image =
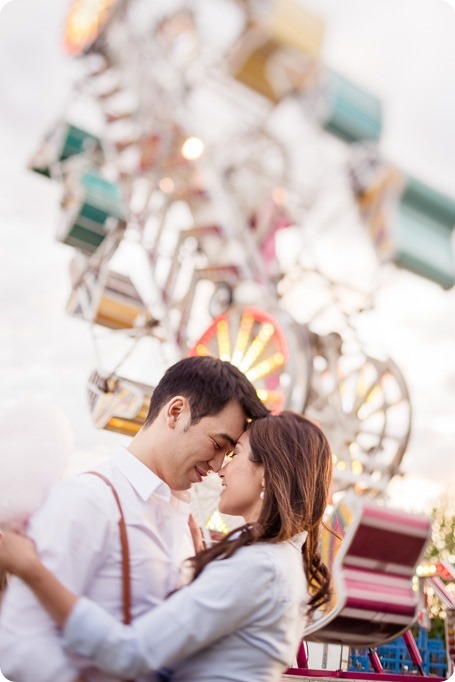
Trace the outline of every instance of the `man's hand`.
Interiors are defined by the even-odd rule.
[[[39,560],[33,541],[26,537],[12,530],[0,531],[0,569],[18,576],[25,579],[30,572]]]

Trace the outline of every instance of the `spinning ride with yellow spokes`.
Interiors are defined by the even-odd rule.
[[[277,413],[286,408],[302,411],[305,404],[309,387],[311,365],[309,341],[301,327],[296,324],[290,316],[277,308],[269,312],[254,306],[235,306],[216,318],[207,330],[194,345],[190,355],[211,355],[230,362],[241,370],[253,384],[257,390],[259,396],[271,411]]]

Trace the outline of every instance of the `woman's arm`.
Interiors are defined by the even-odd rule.
[[[211,562],[197,580],[173,594],[170,598],[128,626],[118,622],[108,612],[84,597],[78,599],[61,584],[39,561],[31,541],[8,532],[0,543],[0,565],[17,575],[27,583],[47,610],[63,629],[64,643],[98,668],[115,676],[132,678],[173,665],[241,628],[250,618],[273,612],[275,607],[274,592],[274,568],[268,557],[263,555],[257,545],[239,551],[227,560]]]
[[[77,597],[67,590],[53,574],[44,567],[39,558],[32,540],[12,531],[2,531],[0,535],[0,568],[16,575],[24,581],[32,590],[43,606],[59,626],[63,627],[69,615],[77,601]]]

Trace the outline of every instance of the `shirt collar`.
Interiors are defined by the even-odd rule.
[[[306,541],[308,534],[306,530],[297,534],[287,541],[300,551]],[[245,529],[240,529],[236,534],[231,535],[231,540],[237,539],[244,530]],[[249,527],[251,527],[251,523],[250,525]]]
[[[112,455],[111,460],[114,466],[119,469],[141,498],[146,502],[154,492],[168,502],[171,497],[171,490],[168,485],[161,480],[155,473],[148,468],[124,447],[119,447]]]
[[[300,551],[301,551],[302,548],[306,540],[308,535],[308,531],[303,531],[290,538],[289,542]]]

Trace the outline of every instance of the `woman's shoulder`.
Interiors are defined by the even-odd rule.
[[[299,601],[307,596],[307,584],[304,571],[302,554],[300,549],[288,541],[276,543],[260,542],[240,548],[231,558],[233,562],[231,567],[240,578],[246,592],[251,588],[256,594],[260,592],[268,603],[286,603],[295,599]]]
[[[295,544],[288,541],[278,543],[264,542],[259,542],[241,547],[228,559],[233,563],[241,565],[244,571],[248,567],[252,567],[253,570],[258,569],[275,577],[279,574],[288,573],[294,564],[299,571],[302,567],[302,557],[300,549]]]

